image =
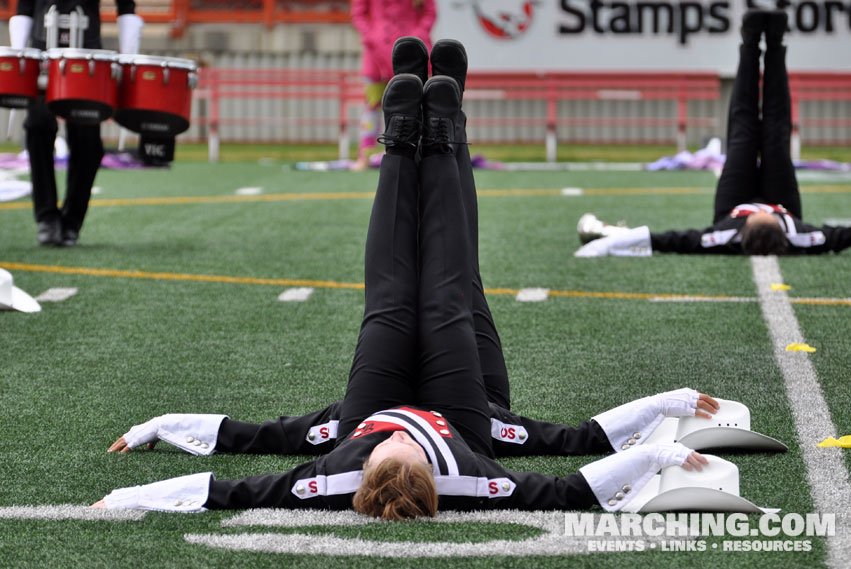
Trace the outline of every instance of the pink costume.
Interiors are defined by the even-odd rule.
[[[421,38],[431,50],[430,32],[436,17],[435,0],[351,0],[351,17],[354,27],[360,32],[363,49],[361,72],[366,82],[366,103],[361,121],[359,158],[365,160],[368,149],[374,147],[378,129],[379,109],[385,83],[393,76],[391,58],[392,48],[396,39],[402,36],[415,36]]]
[[[435,0],[351,0],[351,18],[354,26],[360,34],[363,47],[362,65],[361,70],[363,76],[373,81],[387,81],[393,76],[391,62],[391,53],[394,42],[398,37],[411,35],[421,38],[431,49],[430,32],[436,17]]]

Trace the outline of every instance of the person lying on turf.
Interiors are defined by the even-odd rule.
[[[574,254],[580,257],[592,257],[609,255],[646,256],[653,252],[692,253],[719,253],[757,255],[810,254],[839,252],[851,246],[851,227],[813,226],[803,222],[800,194],[790,153],[791,115],[789,84],[785,60],[786,48],[782,43],[788,16],[784,11],[750,10],[744,15],[741,30],[740,60],[730,100],[727,141],[727,158],[716,188],[713,225],[707,228],[650,233],[647,227],[629,228],[606,224],[591,214],[582,215],[577,227],[581,242],[586,244]],[[765,37],[762,109],[760,120],[760,36]]]
[[[643,433],[633,429],[640,414],[648,430],[666,415],[693,415],[700,409],[713,410],[712,401],[690,390],[656,397],[652,403],[603,413],[590,422],[578,446],[615,448],[616,453],[582,467],[579,473],[562,477],[505,469],[494,460],[488,390],[482,375],[474,321],[476,225],[474,219],[475,188],[461,173],[469,171],[469,153],[456,151],[466,140],[460,107],[467,56],[459,42],[437,41],[430,57],[435,76],[426,81],[428,64],[421,41],[409,38],[397,43],[393,53],[395,75],[386,88],[383,103],[386,128],[382,140],[388,149],[382,163],[365,245],[365,312],[345,395],[339,410],[338,438],[331,452],[284,473],[253,476],[238,480],[217,480],[208,472],[113,491],[93,507],[193,511],[266,507],[348,509],[389,520],[433,516],[439,509],[584,509],[600,505],[607,511],[620,511],[655,472],[667,466],[701,469],[707,459],[680,444],[640,444]],[[183,440],[194,448],[212,448],[204,436],[187,435]],[[217,433],[225,418],[214,417],[198,433]]]

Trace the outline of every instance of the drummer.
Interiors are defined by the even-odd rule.
[[[57,194],[53,155],[57,128],[57,118],[48,110],[43,94],[29,105],[24,127],[32,181],[34,212],[38,228],[37,240],[40,245],[72,247],[76,244],[87,209],[94,180],[104,154],[99,124],[93,125],[66,123],[67,140],[70,151],[67,170],[67,189],[61,211],[57,206]],[[17,14],[9,20],[11,47],[22,49],[31,38],[32,47],[43,50],[49,47],[78,47],[86,49],[101,49],[99,6],[99,0],[18,0]],[[137,53],[143,21],[135,12],[135,0],[117,0],[119,44],[121,53]],[[82,18],[72,19],[82,23],[82,43],[78,45],[72,29],[61,27],[69,19],[60,17],[55,36],[57,45],[48,45],[48,38],[53,39],[45,25],[45,17],[52,8],[55,15],[77,12]]]

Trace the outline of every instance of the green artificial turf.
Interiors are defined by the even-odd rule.
[[[177,162],[168,170],[102,171],[78,248],[67,250],[37,247],[31,210],[25,200],[0,205],[0,264],[27,264],[12,271],[17,285],[35,296],[51,287],[77,287],[78,294],[61,303],[44,303],[41,314],[0,313],[0,506],[92,503],[113,489],[209,469],[222,479],[286,470],[305,457],[229,456],[191,457],[163,444],[154,451],[111,456],[105,448],[132,425],[167,412],[225,413],[247,422],[314,410],[343,395],[363,308],[362,282],[364,240],[377,173],[296,172],[285,164]],[[741,468],[741,494],[755,503],[801,513],[813,511],[801,451],[766,326],[757,302],[653,302],[639,298],[581,297],[573,293],[756,296],[748,258],[665,256],[637,259],[576,259],[576,221],[584,211],[657,229],[703,226],[709,223],[715,177],[707,172],[476,172],[480,195],[480,255],[484,286],[494,289],[541,287],[564,293],[541,303],[520,303],[496,290],[488,298],[501,335],[512,384],[512,409],[541,419],[574,423],[615,405],[650,393],[687,386],[749,405],[754,429],[789,443],[788,454],[723,454]],[[293,532],[287,529],[221,527],[234,513],[211,512],[195,515],[150,513],[139,522],[0,520],[0,567],[222,567],[433,567],[436,561],[243,553],[186,544],[182,536],[192,533]],[[466,567],[685,567],[821,567],[826,544],[816,537],[811,553],[657,552],[459,560]],[[793,305],[806,341],[817,348],[812,359],[839,435],[851,434],[847,407],[851,305]],[[346,528],[312,527],[302,531],[386,541],[477,541],[533,538],[539,530],[507,524],[399,524]],[[851,252],[780,260],[790,297],[851,298]],[[851,182],[832,183],[833,191],[804,186],[805,219],[851,217]],[[181,275],[322,282],[307,303],[282,303],[276,298],[289,285],[188,280]],[[532,457],[502,460],[509,467],[565,475],[596,457]],[[262,187],[263,195],[300,194],[322,198],[144,203],[139,198],[230,197],[241,187]],[[570,198],[557,194],[564,186],[607,191]],[[486,190],[557,190],[504,195]],[[622,195],[610,190],[647,187],[648,191]],[[653,192],[660,188],[687,188],[684,194]],[[80,275],[78,268],[116,272]]]

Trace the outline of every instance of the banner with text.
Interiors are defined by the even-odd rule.
[[[576,71],[580,70],[695,71],[713,71],[732,76],[737,66],[741,19],[748,7],[781,8],[787,12],[789,20],[787,64],[790,70],[851,72],[851,0],[437,0],[438,19],[432,36],[460,39],[468,50],[471,70],[518,70]]]

